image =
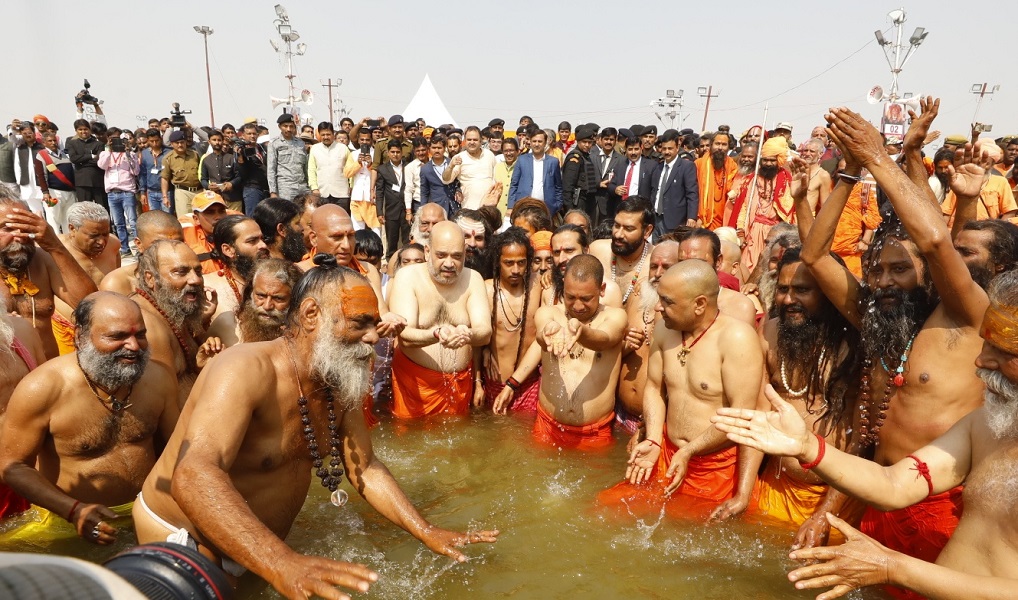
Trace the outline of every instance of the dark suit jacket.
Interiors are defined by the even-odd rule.
[[[688,219],[696,220],[699,206],[699,193],[694,163],[677,157],[669,170],[667,180],[659,183],[661,190],[661,206],[655,208],[658,212],[663,213],[665,227],[670,230],[685,224]],[[659,181],[666,164],[662,163],[657,169],[655,181]]]
[[[387,159],[385,163],[378,166],[375,188],[376,196],[376,211],[379,216],[383,216],[387,219],[400,219],[404,217],[406,209],[404,197],[405,175],[401,164],[399,168],[401,172],[399,180],[391,162]],[[398,183],[398,191],[392,188]]]
[[[519,157],[514,167],[508,195],[508,207],[512,208],[519,199],[529,196],[533,187],[534,175],[534,162],[532,154],[528,153]],[[543,181],[544,201],[552,215],[555,215],[562,205],[562,180],[561,171],[558,160],[554,157],[546,155],[542,162],[544,177]]]
[[[455,181],[451,184],[444,184],[433,162],[429,161],[422,165],[420,173],[421,185],[420,205],[434,202],[440,205],[451,215],[455,204],[454,194],[459,181]]]
[[[660,163],[651,159],[641,158],[638,162],[639,169],[637,174],[636,181],[638,187],[636,196],[649,202],[656,198],[657,183],[660,177]],[[622,163],[615,168],[614,178],[610,185],[613,194],[616,187],[625,185],[626,175],[629,165],[629,160],[623,156]]]

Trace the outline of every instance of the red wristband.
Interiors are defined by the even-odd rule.
[[[818,434],[814,433],[813,435],[817,438],[819,446],[818,452],[815,460],[807,464],[800,463],[800,467],[805,471],[809,471],[819,465],[825,455],[826,446],[826,442],[824,438]]]
[[[647,441],[653,445],[659,447],[657,448],[661,449],[661,444],[651,439],[648,438],[644,441]]]
[[[74,522],[73,518],[74,512],[79,505],[80,505],[80,501],[75,501],[70,510],[68,514],[67,522],[68,520],[68,522],[73,524]]]
[[[521,383],[511,376],[506,380],[505,385],[511,389],[515,392],[518,392]]]

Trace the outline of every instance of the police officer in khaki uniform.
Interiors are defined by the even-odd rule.
[[[375,150],[374,154],[373,165],[376,169],[387,156],[388,143],[391,139],[401,143],[402,159],[402,163],[405,167],[413,158],[413,145],[411,141],[405,137],[405,127],[402,115],[394,115],[387,120],[387,125],[389,136],[378,140],[375,144]]]

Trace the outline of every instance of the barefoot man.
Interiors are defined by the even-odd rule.
[[[748,506],[760,460],[760,453],[740,451],[711,425],[710,418],[722,406],[755,408],[762,378],[763,356],[753,327],[720,312],[716,304],[720,286],[713,268],[704,261],[691,260],[678,263],[666,272],[658,285],[660,321],[652,339],[644,404],[646,438],[632,450],[624,482],[600,494],[603,504],[626,504],[633,512],[657,512],[663,504],[671,517],[724,518],[741,513]]]
[[[48,361],[24,378],[10,398],[0,436],[0,472],[6,484],[38,507],[35,519],[0,536],[0,542],[9,550],[14,543],[40,543],[77,536],[101,545],[115,541],[118,531],[114,520],[130,515],[132,501],[173,430],[178,415],[174,377],[160,365],[150,362],[141,310],[127,298],[113,293],[101,292],[86,297],[74,311],[77,352]]]
[[[914,597],[946,599],[1013,599],[1018,584],[1018,506],[1014,501],[1018,462],[1018,273],[1010,271],[999,276],[990,286],[989,306],[982,320],[982,349],[975,361],[975,372],[985,384],[985,405],[974,410],[934,441],[885,466],[843,452],[826,444],[823,438],[811,431],[793,406],[783,401],[772,389],[767,394],[774,410],[770,412],[724,409],[712,420],[731,440],[780,456],[789,456],[842,491],[888,512],[919,503],[930,496],[945,493],[964,483],[964,514],[934,564],[890,549],[831,514],[826,518],[847,537],[845,545],[798,550],[791,554],[792,560],[819,561],[788,573],[798,589],[833,588],[818,598],[836,598],[858,588],[871,585],[889,584],[910,590]]]
[[[533,434],[536,441],[556,447],[589,450],[610,446],[613,442],[611,427],[614,418],[615,392],[621,361],[622,343],[626,325],[625,310],[602,305],[600,301],[604,293],[604,270],[599,260],[590,254],[582,254],[570,259],[566,271],[562,304],[541,307],[535,318],[542,370],[540,398]],[[538,364],[525,359],[507,385],[524,380]]]
[[[137,233],[135,240],[137,250],[139,254],[143,254],[152,243],[159,240],[172,240],[183,241],[182,227],[179,221],[170,213],[159,210],[150,210],[138,216],[136,223]],[[137,262],[120,267],[106,274],[99,285],[99,290],[116,292],[126,296],[132,294],[137,286]]]
[[[98,286],[106,274],[120,267],[119,240],[110,234],[110,218],[106,210],[95,202],[76,202],[67,211],[68,232],[60,236],[61,241],[79,265]],[[56,297],[52,329],[61,355],[73,352],[74,326],[69,319],[74,309]]]
[[[172,438],[139,493],[134,514],[139,543],[171,540],[195,548],[220,561],[234,577],[247,569],[269,582],[285,599],[304,600],[311,595],[340,598],[336,585],[365,593],[378,576],[362,565],[300,555],[283,542],[306,498],[314,471],[339,507],[347,494],[338,488],[345,471],[352,485],[383,516],[421,540],[431,550],[463,562],[467,559],[456,547],[475,542],[494,542],[497,530],[461,534],[433,526],[419,514],[383,464],[374,456],[360,403],[369,389],[372,346],[377,340],[377,300],[364,276],[337,265],[331,256],[318,257],[324,265],[307,273],[294,291],[285,337],[268,342],[243,344],[227,349],[215,359],[215,369],[201,374]]]
[[[471,269],[464,270],[466,250],[462,231],[454,222],[444,221],[433,225],[426,249],[426,263],[410,265],[399,270],[394,279],[390,301],[393,312],[406,320],[406,327],[399,336],[399,344],[395,349],[392,363],[393,379],[393,414],[398,418],[416,418],[438,414],[468,414],[473,396],[473,348],[488,345],[492,333],[491,315],[483,281],[479,273]]]

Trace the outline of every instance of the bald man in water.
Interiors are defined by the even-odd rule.
[[[697,259],[707,262],[717,273],[723,263],[720,238],[713,232],[703,228],[696,228],[682,234],[679,253],[681,260]],[[721,287],[718,298],[718,307],[724,313],[755,327],[757,311],[755,305],[744,295],[732,289]],[[729,279],[734,279],[732,275],[728,275]],[[726,275],[719,275],[720,279]]]
[[[455,222],[445,221],[434,224],[425,250],[426,262],[401,268],[395,276],[390,299],[392,311],[406,320],[406,326],[399,335],[400,344],[395,349],[392,363],[393,379],[393,414],[399,418],[417,418],[437,414],[468,414],[473,393],[473,348],[488,345],[491,335],[491,314],[483,280],[477,271],[464,268],[466,252],[463,233]]]
[[[136,223],[137,236],[135,241],[139,255],[144,253],[153,243],[159,240],[170,240],[183,241],[183,234],[180,222],[172,214],[159,210],[151,210],[138,216]],[[113,291],[126,296],[132,294],[137,286],[137,263],[132,263],[121,267],[107,273],[102,279],[99,285],[100,291]]]
[[[738,468],[736,447],[712,426],[710,419],[719,407],[755,408],[763,375],[763,356],[754,328],[718,310],[719,283],[711,265],[701,260],[686,260],[667,269],[658,286],[660,322],[656,327],[651,344],[644,408],[647,437],[632,450],[626,474],[628,480],[601,494],[601,501],[611,504],[625,502],[631,510],[659,510],[663,503],[672,516],[726,518],[741,513],[748,505],[762,455],[758,451],[738,452]]]

